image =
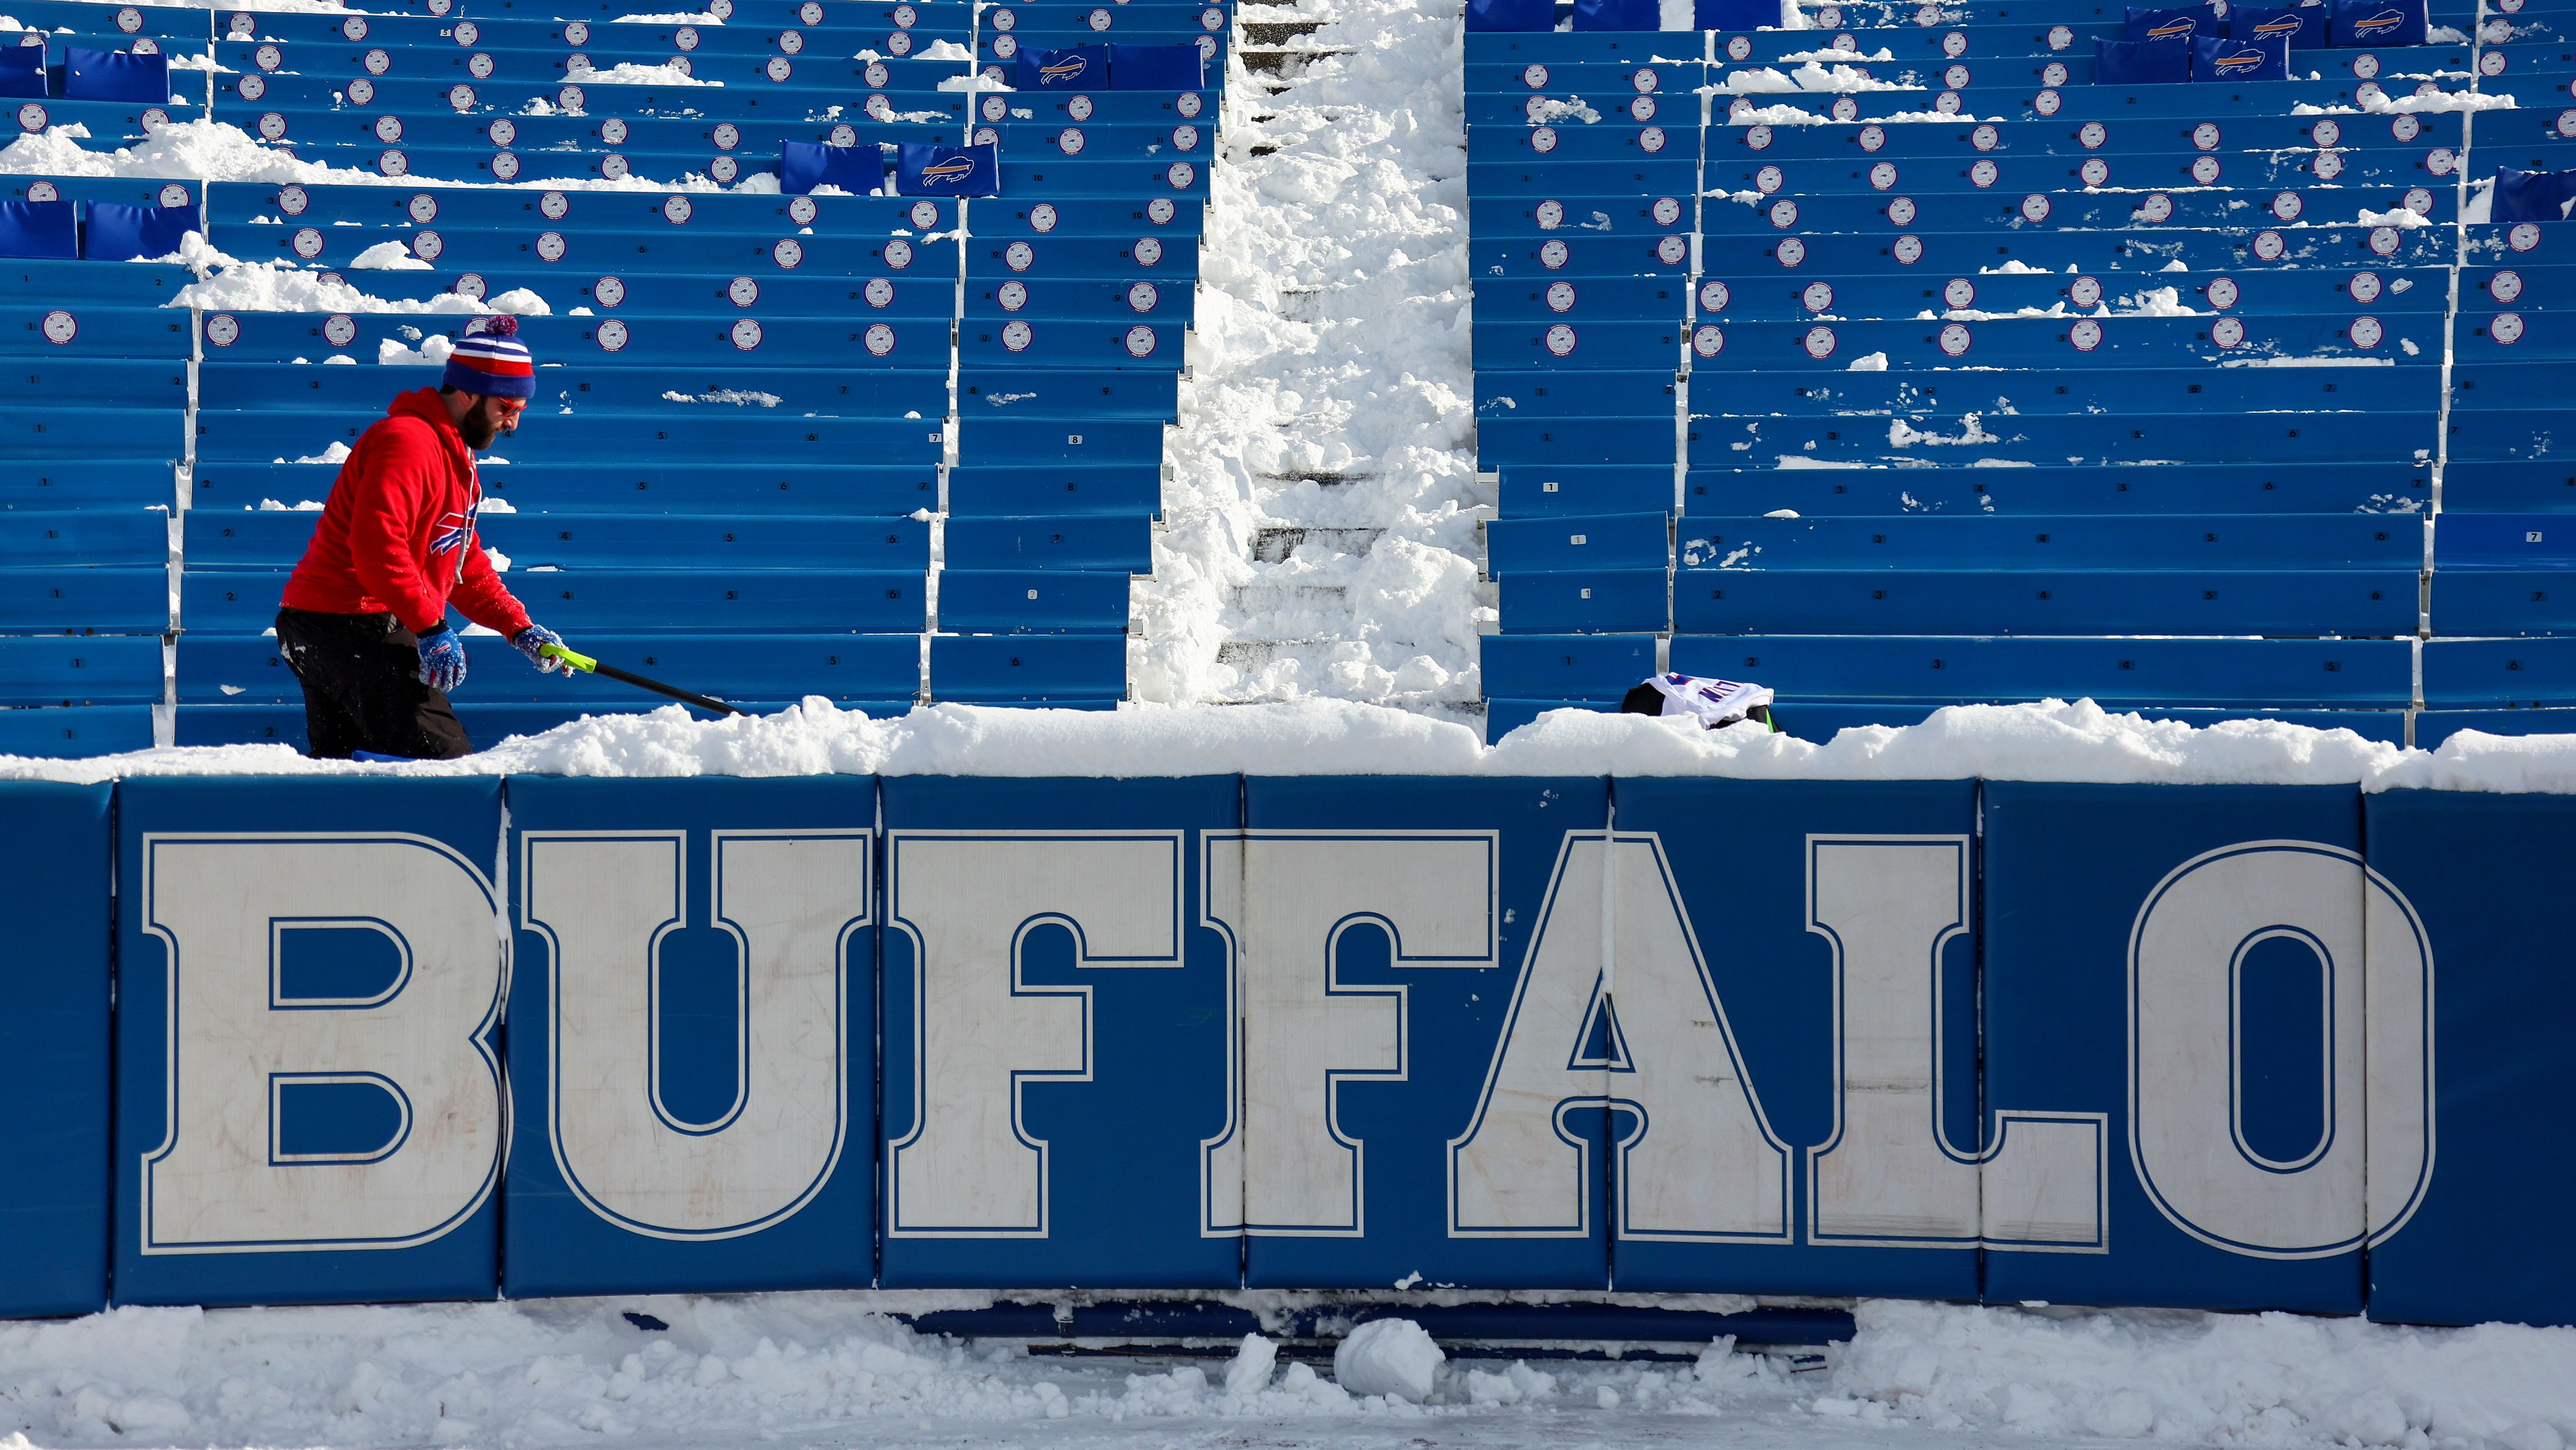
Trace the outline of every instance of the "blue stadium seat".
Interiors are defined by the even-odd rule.
[[[932,700],[987,704],[1034,702],[1076,704],[1112,701],[1125,697],[1127,639],[1124,634],[975,635],[941,633],[931,639],[929,696]]]

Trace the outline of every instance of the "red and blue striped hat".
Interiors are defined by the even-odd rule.
[[[534,395],[533,360],[528,348],[516,338],[517,319],[507,314],[492,317],[455,342],[445,367],[441,385],[465,393],[525,399]]]

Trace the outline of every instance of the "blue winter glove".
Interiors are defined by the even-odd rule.
[[[542,653],[544,645],[562,645],[561,636],[543,626],[532,623],[511,637],[511,643],[542,672],[568,671],[562,659]]]
[[[458,635],[442,622],[418,638],[420,662],[419,677],[422,683],[442,692],[452,692],[461,684],[467,674],[467,662],[464,648]]]

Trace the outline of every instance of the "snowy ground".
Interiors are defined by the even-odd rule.
[[[2576,1331],[2497,1327],[2432,1332],[2280,1315],[2000,1310],[1864,1301],[1858,1337],[1806,1372],[1785,1357],[1710,1346],[1695,1361],[1624,1364],[1438,1355],[1395,1325],[1370,1352],[1331,1359],[1259,1342],[1200,1358],[1032,1355],[1014,1344],[924,1337],[873,1311],[864,1293],[224,1311],[125,1309],[72,1322],[0,1326],[0,1447],[489,1445],[498,1447],[963,1446],[1713,1446],[1837,1450],[2061,1445],[2386,1446],[2409,1450],[2559,1450],[2576,1426]],[[630,1309],[668,1324],[660,1333],[629,1323]],[[1354,1394],[1338,1381],[1387,1385],[1394,1393]]]

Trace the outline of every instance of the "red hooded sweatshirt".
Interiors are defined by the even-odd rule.
[[[415,634],[443,621],[450,600],[470,620],[510,636],[529,625],[529,618],[484,554],[474,527],[482,499],[472,454],[435,387],[400,394],[389,406],[387,417],[367,428],[341,467],[304,556],[285,587],[282,604],[297,610],[344,614],[389,612]]]

